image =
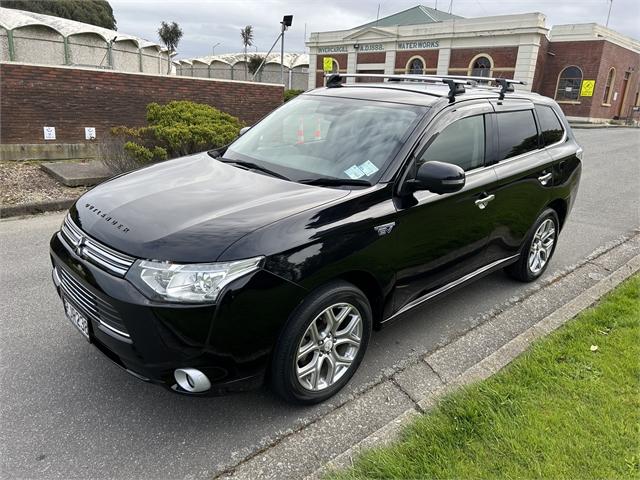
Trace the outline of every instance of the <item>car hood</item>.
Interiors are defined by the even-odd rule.
[[[71,210],[71,216],[80,228],[90,236],[121,252],[141,258],[182,262],[214,262],[226,248],[242,237],[261,227],[316,206],[336,200],[349,194],[348,190],[316,187],[283,180],[221,162],[202,153],[161,163],[115,178],[96,187],[82,196]]]

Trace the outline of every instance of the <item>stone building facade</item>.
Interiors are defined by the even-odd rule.
[[[315,71],[309,70],[308,88],[324,85],[324,59],[330,57],[334,72],[357,73],[465,75],[513,78],[527,82],[521,88],[555,98],[570,119],[597,122],[638,117],[640,81],[640,42],[596,24],[561,25],[548,28],[541,12],[467,19],[422,6],[418,6],[349,30],[312,33],[307,44],[310,50],[309,64],[315,66]],[[348,82],[357,81],[351,77]]]

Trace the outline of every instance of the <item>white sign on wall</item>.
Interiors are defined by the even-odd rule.
[[[96,131],[95,127],[85,127],[85,139],[88,140],[92,140],[96,139]]]
[[[44,128],[43,126],[44,135],[44,139],[47,140],[55,140],[56,138],[56,134],[55,127],[51,127],[45,126]]]

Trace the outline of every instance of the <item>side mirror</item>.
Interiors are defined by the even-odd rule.
[[[412,190],[427,190],[437,194],[453,193],[462,189],[465,184],[465,173],[463,169],[457,165],[435,161],[431,161],[423,163],[418,170],[415,180],[409,181]]]
[[[239,132],[239,136],[241,136],[245,134],[251,127],[249,126],[245,127],[243,127]]]

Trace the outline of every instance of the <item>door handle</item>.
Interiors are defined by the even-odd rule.
[[[550,172],[545,174],[544,174],[539,177],[538,178],[539,182],[544,186],[546,186],[551,179],[552,177],[552,173]]]
[[[475,201],[475,205],[481,210],[485,208],[489,202],[495,199],[495,195],[491,194],[479,199]]]

